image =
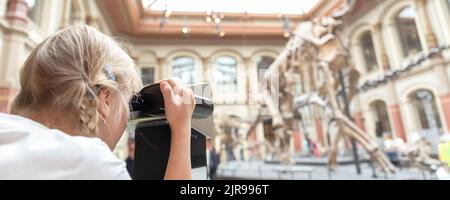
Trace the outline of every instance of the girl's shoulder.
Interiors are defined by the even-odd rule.
[[[80,136],[71,136],[57,129],[49,129],[43,125],[26,118],[18,116],[0,113],[0,170],[6,173],[0,173],[0,178],[7,175],[14,179],[130,179],[126,170],[125,163],[116,157],[114,155],[106,144],[98,138],[91,138]],[[1,156],[2,152],[8,152],[8,156]],[[27,172],[40,172],[38,173],[25,173]]]

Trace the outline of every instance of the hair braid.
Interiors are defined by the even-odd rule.
[[[81,123],[80,126],[81,133],[87,136],[92,136],[90,137],[96,136],[97,132],[97,127],[99,118],[98,109],[98,99],[92,89],[87,85],[85,89],[84,95],[80,103],[80,110],[79,115]]]

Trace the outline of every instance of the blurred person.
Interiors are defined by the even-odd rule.
[[[216,179],[216,175],[218,167],[220,164],[220,154],[218,153],[214,147],[213,147],[210,152],[209,164],[210,170],[210,179],[212,180]]]
[[[131,179],[124,162],[115,157],[112,152],[125,130],[129,114],[129,101],[142,87],[140,76],[132,59],[114,40],[93,28],[83,25],[69,27],[52,35],[37,46],[28,57],[21,71],[20,78],[21,89],[12,106],[12,114],[0,113],[0,179]],[[164,179],[191,179],[190,142],[190,122],[195,105],[192,90],[182,87],[172,80],[160,82],[165,102],[166,116],[172,131],[172,144]],[[184,102],[179,99],[189,100]]]
[[[308,134],[305,134],[306,145],[308,150],[308,154],[309,156],[314,155],[314,147],[313,143]]]
[[[400,163],[400,153],[398,147],[391,134],[385,134],[384,139],[384,151],[391,162],[393,164],[397,167]]]
[[[320,144],[319,144],[315,142],[313,142],[314,152],[314,156],[316,157],[320,157],[321,155]]]
[[[439,158],[442,162],[447,164],[448,167],[450,167],[450,133],[447,132],[443,134],[440,139],[439,150]]]

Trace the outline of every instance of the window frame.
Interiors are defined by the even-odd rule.
[[[412,102],[412,104],[414,108],[415,115],[419,126],[417,127],[421,130],[430,130],[430,123],[426,117],[426,112],[424,106],[424,100],[419,99],[417,96],[419,92],[427,92],[432,98],[432,108],[434,113],[434,117],[436,121],[436,125],[438,129],[442,129],[444,125],[442,121],[442,119],[441,115],[439,111],[438,104],[435,94],[431,90],[427,89],[418,89],[412,92],[411,92],[409,96]]]
[[[171,72],[170,76],[176,79],[184,84],[191,85],[191,84],[195,84],[197,79],[196,74],[196,61],[194,57],[187,55],[180,55],[171,59],[170,65],[171,71],[169,72]],[[175,62],[179,59],[190,59],[191,62],[189,66],[192,66],[192,70],[190,72],[191,77],[190,80],[192,82],[188,83],[185,83],[184,80],[181,79],[181,77],[177,77],[175,74],[175,72],[174,68],[176,67],[183,66],[181,65],[175,66]],[[187,66],[189,65],[184,65]]]
[[[405,58],[409,57],[418,53],[424,51],[425,48],[422,45],[421,36],[419,28],[420,23],[417,21],[418,13],[416,7],[412,5],[407,5],[398,10],[393,19],[397,33],[398,40],[401,53],[402,57]],[[414,52],[409,45],[409,41],[405,41],[407,40],[405,33],[402,28],[399,21],[400,17],[401,14],[407,10],[408,9],[412,9],[413,12],[414,10],[414,15],[413,19],[415,31],[414,32],[417,36],[416,41],[418,45],[418,47],[420,47],[417,52]]]
[[[368,73],[374,72],[378,70],[379,66],[379,64],[377,58],[377,52],[375,46],[375,44],[372,32],[370,30],[366,30],[361,33],[358,38],[358,42],[360,43],[361,47],[361,55],[364,62],[363,61],[364,66],[364,70]],[[366,36],[371,38],[370,39],[371,47],[373,55],[373,60],[371,61],[373,65],[371,66],[368,59],[367,54],[365,54],[365,50],[366,48],[364,46],[366,40],[363,38],[366,37]]]
[[[156,68],[153,66],[144,66],[146,67],[141,67],[141,79],[143,84],[146,85],[155,83],[156,79]],[[144,75],[145,77],[144,72],[144,70],[148,70],[149,69],[153,70],[153,75],[152,80],[154,81],[146,83],[145,80]]]
[[[238,60],[235,56],[229,55],[219,55],[221,56],[217,56],[213,61],[213,71],[214,83],[216,92],[228,94],[231,93],[238,93],[239,91],[239,78],[238,67],[239,63]],[[233,70],[235,74],[234,81],[233,80],[234,84],[233,89],[228,90],[223,88],[228,88],[228,85],[227,87],[223,87],[224,84],[219,83],[217,79],[218,65],[218,60],[223,58],[229,58],[233,60],[234,61],[234,70]],[[227,65],[222,63],[223,66],[227,66]],[[233,65],[228,65],[229,67]]]

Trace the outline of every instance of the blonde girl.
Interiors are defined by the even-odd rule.
[[[20,75],[21,89],[12,106],[12,114],[0,114],[0,179],[130,179],[124,163],[113,155],[112,151],[126,128],[130,98],[140,90],[142,84],[137,69],[131,58],[114,40],[92,28],[84,25],[66,28],[51,36],[36,47],[26,61]],[[165,179],[191,179],[190,154],[190,120],[195,105],[191,90],[180,86],[172,80],[160,82],[166,105],[166,115],[172,130],[172,142],[168,166],[166,170]],[[187,103],[175,100],[187,97],[193,101]]]

